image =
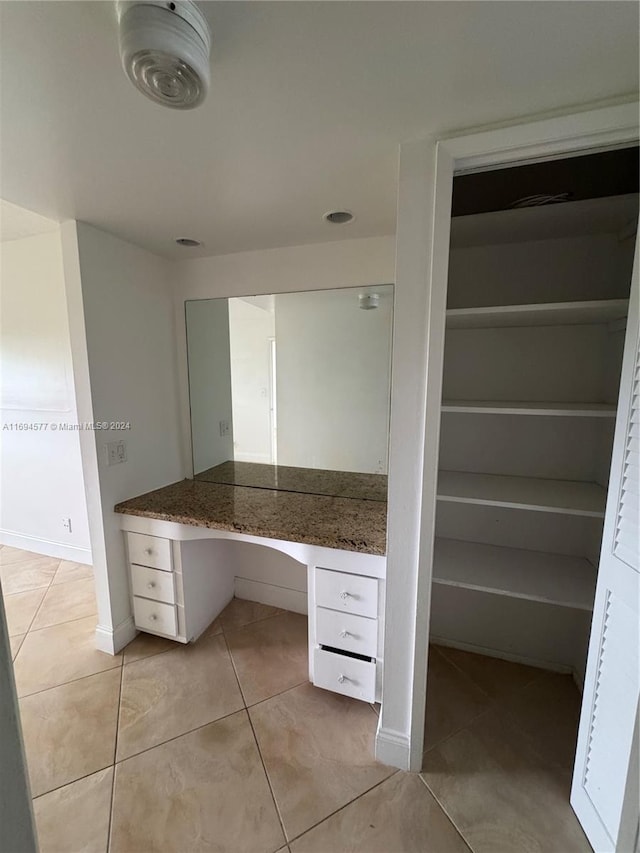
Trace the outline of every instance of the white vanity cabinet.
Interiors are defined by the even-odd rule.
[[[326,564],[309,567],[308,576],[310,681],[316,686],[369,702],[381,701],[382,685],[382,658],[384,631],[385,558],[357,555],[366,558],[348,565],[348,569],[328,568]]]
[[[186,643],[197,639],[233,598],[235,578],[232,561],[211,540],[221,539],[258,544],[286,553],[300,563],[300,570],[307,573],[307,593],[309,657],[309,679],[316,686],[368,702],[381,701],[382,689],[386,557],[184,524],[144,517],[122,515],[128,558],[133,617],[138,630]],[[272,603],[287,610],[287,600]]]
[[[196,639],[210,624],[233,597],[234,576],[225,564],[213,565],[208,551],[201,541],[183,541],[142,533],[127,531],[126,536],[134,626],[139,630],[186,643]]]

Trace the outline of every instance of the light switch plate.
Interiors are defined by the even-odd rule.
[[[117,441],[115,442],[110,442],[105,445],[107,466],[111,466],[123,463],[127,461],[126,441]]]

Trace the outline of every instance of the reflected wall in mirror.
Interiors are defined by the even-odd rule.
[[[194,477],[217,482],[381,500],[386,500],[393,285],[379,286],[185,302]]]

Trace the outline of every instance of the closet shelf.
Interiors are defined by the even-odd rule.
[[[442,405],[442,412],[482,414],[527,415],[569,417],[610,418],[615,418],[617,408],[612,404],[540,402],[536,401],[525,402],[517,401],[479,401],[445,400]]]
[[[603,518],[606,499],[606,490],[595,483],[514,476],[508,476],[441,470],[438,479],[437,500],[444,501],[494,506],[599,518]]]
[[[446,313],[447,328],[455,329],[502,327],[562,325],[576,325],[606,323],[627,317],[629,299],[612,299],[606,300],[518,305],[449,309]]]
[[[575,557],[440,538],[436,538],[434,550],[433,579],[435,583],[478,590],[513,597],[590,611],[593,605],[597,571],[586,559]]]

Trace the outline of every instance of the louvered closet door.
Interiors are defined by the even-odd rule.
[[[638,706],[640,691],[640,542],[640,389],[638,244],[636,250],[611,469],[603,538],[571,797],[571,803],[594,850],[631,853],[638,843],[639,784],[638,779]]]

